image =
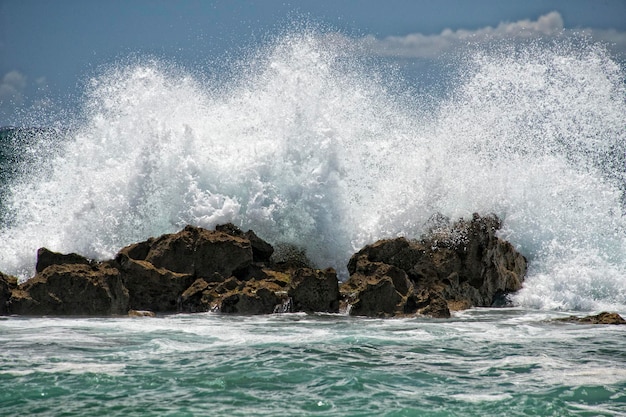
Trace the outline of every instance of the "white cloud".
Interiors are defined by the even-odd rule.
[[[490,26],[474,30],[460,29],[456,30],[446,29],[436,35],[426,35],[419,33],[414,33],[403,36],[394,36],[378,39],[372,36],[365,37],[363,41],[377,54],[382,56],[416,58],[433,58],[462,46],[500,40],[519,40],[535,38],[546,38],[564,36],[575,33],[587,34],[596,40],[614,44],[613,48],[626,54],[626,33],[613,30],[582,29],[576,31],[564,28],[564,22],[559,12],[553,11],[534,20],[522,20],[515,22],[502,22],[495,27]]]
[[[5,102],[11,102],[17,104],[21,104],[24,99],[23,93],[27,83],[27,77],[18,71],[16,69],[5,74],[0,81],[0,103]]]

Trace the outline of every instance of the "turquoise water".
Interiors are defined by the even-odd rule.
[[[248,416],[252,415],[365,416],[605,416],[626,415],[626,326],[596,326],[549,322],[565,314],[518,309],[476,309],[460,313],[450,320],[420,319],[366,319],[335,315],[306,315],[296,314],[247,317],[209,314],[173,315],[154,318],[27,318],[9,317],[0,321],[0,415],[68,416]]]

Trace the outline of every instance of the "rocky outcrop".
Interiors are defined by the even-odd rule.
[[[471,221],[460,220],[453,224],[438,219],[437,225],[420,241],[410,241],[404,238],[382,240],[365,247],[351,258],[348,264],[350,278],[340,287],[349,305],[350,314],[372,316],[393,316],[407,314],[426,314],[437,317],[450,317],[450,310],[473,307],[490,306],[503,294],[520,290],[526,270],[526,259],[507,242],[495,236],[501,225],[500,221],[495,215],[482,217],[476,214]]]
[[[339,293],[337,276],[333,269],[321,270],[309,268],[299,268],[286,270],[278,270],[265,267],[256,272],[257,277],[243,280],[233,276],[221,282],[208,282],[202,278],[197,280],[181,295],[181,305],[182,311],[190,312],[209,311],[218,311],[224,313],[247,314],[260,314],[296,312],[339,312]]]
[[[46,248],[40,248],[37,253],[36,272],[41,272],[49,266],[59,264],[77,264],[90,265],[94,262],[78,254],[72,253],[68,254],[64,254],[51,251]]]
[[[216,305],[215,310],[225,313],[250,315],[263,314],[270,314],[274,312],[277,306],[281,305],[286,300],[286,296],[283,289],[275,283],[264,281],[254,281],[249,281],[222,295]]]
[[[525,259],[509,244],[495,236],[501,222],[494,216],[476,216],[470,221],[461,220],[453,225],[439,218],[428,235],[418,242],[402,238],[382,240],[365,247],[353,256],[348,263],[349,279],[340,286],[334,269],[313,269],[303,250],[285,245],[275,254],[273,247],[251,231],[244,232],[232,224],[221,225],[212,230],[189,226],[177,233],[168,234],[124,247],[112,260],[96,262],[75,254],[59,254],[44,248],[39,250],[35,277],[18,286],[16,281],[0,275],[0,314],[63,315],[127,315],[129,311],[146,311],[157,313],[216,311],[227,314],[267,314],[275,312],[339,312],[342,306],[353,315],[384,317],[421,314],[436,317],[449,317],[452,310],[474,306],[489,306],[503,294],[520,289],[526,267]]]
[[[438,318],[450,318],[450,311],[446,301],[439,291],[433,290],[424,286],[416,286],[405,271],[397,267],[381,262],[371,262],[361,258],[354,266],[354,271],[347,282],[342,285],[341,289],[347,306],[346,310],[352,315],[375,317],[413,315],[426,315]]]
[[[338,281],[334,270],[320,270],[298,267],[288,260],[275,265],[271,260],[274,248],[251,231],[243,232],[231,223],[217,227],[214,231],[188,226],[179,232],[136,243],[121,249],[114,259],[101,262],[96,262],[75,254],[59,254],[43,248],[38,251],[37,275],[21,285],[9,280],[0,281],[0,293],[8,300],[2,313],[33,315],[106,315],[142,311],[157,313],[212,311],[239,314],[267,314],[276,312],[308,311],[337,312],[339,303]]]
[[[253,256],[252,245],[248,239],[219,231],[210,231],[202,228],[187,226],[179,233],[164,235],[147,243],[130,249],[128,255],[131,259],[140,260],[148,262],[157,268],[162,268],[177,273],[186,274],[198,277],[207,277],[217,273],[224,277],[229,277],[236,271],[244,269],[253,262]],[[148,245],[145,257],[137,256],[142,255]]]
[[[134,260],[121,253],[111,264],[119,270],[124,285],[127,289],[129,295],[128,308],[136,310],[145,310],[159,312],[176,312],[179,308],[179,299],[182,293],[192,284],[195,279],[193,275],[173,272],[164,268],[158,268],[146,261]]]
[[[585,324],[617,325],[626,325],[626,320],[617,313],[613,312],[602,312],[598,314],[582,317],[573,316],[561,319],[557,319],[557,321],[571,322]]]
[[[252,249],[253,259],[254,262],[269,262],[271,257],[274,252],[274,248],[267,242],[260,238],[251,230],[243,232],[237,227],[231,223],[226,223],[228,224],[216,226],[216,231],[225,233],[232,236],[247,239],[250,243]]]
[[[12,293],[17,287],[17,278],[12,276],[6,275],[0,272],[0,315],[8,314],[8,306],[7,304],[10,298]]]
[[[298,268],[293,273],[289,287],[288,294],[291,299],[293,311],[316,312],[324,312],[337,313],[339,310],[339,301],[340,297],[338,281],[335,270],[331,268],[324,270],[317,270],[309,268]]]
[[[60,264],[49,266],[35,276],[14,290],[8,304],[8,309],[11,314],[32,315],[84,315],[97,316],[126,314],[128,310],[128,290],[123,286],[120,271],[105,264],[91,265],[79,264]]]
[[[216,312],[238,314],[269,314],[275,312],[278,306],[286,302],[288,298],[286,290],[290,276],[273,277],[271,271],[267,271],[266,278],[259,279],[241,280],[233,276],[221,282],[208,282],[202,278],[197,280],[181,295],[181,310],[187,312],[216,311]]]

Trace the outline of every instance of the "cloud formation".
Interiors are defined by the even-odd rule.
[[[0,103],[4,104],[5,103],[22,104],[24,100],[24,90],[27,84],[27,77],[23,74],[16,70],[14,70],[5,74],[0,81]]]
[[[368,35],[363,40],[373,52],[380,56],[410,58],[433,58],[468,44],[477,44],[501,40],[523,40],[535,38],[549,38],[579,34],[589,36],[595,40],[609,43],[615,51],[626,55],[626,33],[613,30],[581,29],[579,30],[565,29],[563,19],[559,12],[553,11],[533,21],[527,19],[514,22],[502,22],[494,28],[490,26],[473,30],[461,29],[457,30],[445,29],[440,34],[428,35],[414,33],[403,36],[392,36],[380,39]]]

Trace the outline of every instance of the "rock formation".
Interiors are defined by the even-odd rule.
[[[617,313],[612,312],[602,312],[598,314],[582,317],[573,316],[557,320],[557,321],[570,322],[585,324],[591,324],[614,325],[626,325],[626,320]]]
[[[57,264],[77,264],[90,265],[94,262],[80,255],[74,253],[66,254],[59,253],[51,251],[46,248],[40,248],[37,253],[36,272],[41,272],[49,266]]]
[[[163,268],[158,268],[146,261],[132,259],[123,254],[119,254],[110,264],[118,269],[129,295],[128,308],[135,310],[146,310],[158,312],[177,312],[180,295],[194,282],[194,276],[190,274],[179,273]]]
[[[6,275],[0,272],[0,315],[8,314],[8,302],[11,296],[13,291],[17,288],[18,283],[16,278],[12,276]]]
[[[232,224],[221,225],[212,231],[189,225],[179,232],[136,243],[121,249],[114,259],[98,262],[73,254],[59,254],[44,248],[39,250],[35,277],[18,286],[15,278],[0,275],[0,314],[51,315],[127,315],[129,311],[146,311],[160,313],[212,311],[239,314],[267,314],[277,312],[339,312],[340,304],[352,315],[372,316],[427,315],[435,317],[450,317],[450,310],[478,306],[490,306],[500,295],[520,289],[526,268],[526,261],[511,245],[495,236],[501,222],[494,216],[476,216],[470,221],[461,220],[454,224],[440,220],[422,240],[413,241],[402,238],[382,240],[365,247],[353,256],[348,263],[349,278],[340,288],[335,269],[312,269],[304,254],[296,248],[282,248],[279,261],[273,258],[274,248],[251,231],[244,232]],[[292,259],[284,255],[292,252],[299,255]]]
[[[191,226],[187,226],[180,232],[146,240],[125,247],[111,260],[96,262],[75,254],[59,254],[44,248],[39,250],[35,277],[18,286],[16,280],[2,275],[0,281],[0,314],[45,315],[126,315],[130,311],[147,311],[160,313],[217,311],[222,313],[259,314],[300,311],[313,312],[338,312],[339,302],[338,279],[333,269],[319,270],[295,266],[288,262],[272,263],[273,247],[251,231],[243,232],[232,224],[220,225],[213,231]]]
[[[235,271],[243,269],[252,263],[253,259],[252,245],[248,239],[219,231],[213,231],[191,226],[187,226],[179,233],[164,235],[156,239],[148,241],[148,250],[144,258],[135,250],[129,251],[129,258],[137,260],[145,261],[157,268],[162,268],[176,273],[187,274],[198,277],[207,277],[217,273],[224,277],[230,277]]]
[[[317,312],[326,312],[335,313],[339,311],[339,300],[340,296],[337,276],[335,270],[331,268],[324,270],[316,270],[309,268],[298,268],[293,273],[289,287],[288,294],[292,301],[292,311]]]
[[[34,277],[14,290],[8,304],[8,310],[10,314],[33,315],[88,315],[93,316],[126,314],[128,310],[128,291],[123,285],[120,272],[116,269],[106,264],[91,265],[79,264],[60,264],[48,266]]]
[[[353,256],[348,263],[349,279],[342,285],[341,290],[350,305],[350,314],[370,316],[391,316],[411,314],[425,314],[437,317],[450,317],[450,311],[477,306],[491,306],[497,298],[503,294],[520,290],[526,270],[526,259],[507,242],[497,237],[496,232],[502,226],[496,215],[482,217],[476,214],[471,221],[460,220],[453,225],[438,219],[437,225],[420,241],[410,241],[404,238],[381,240],[365,247]]]

